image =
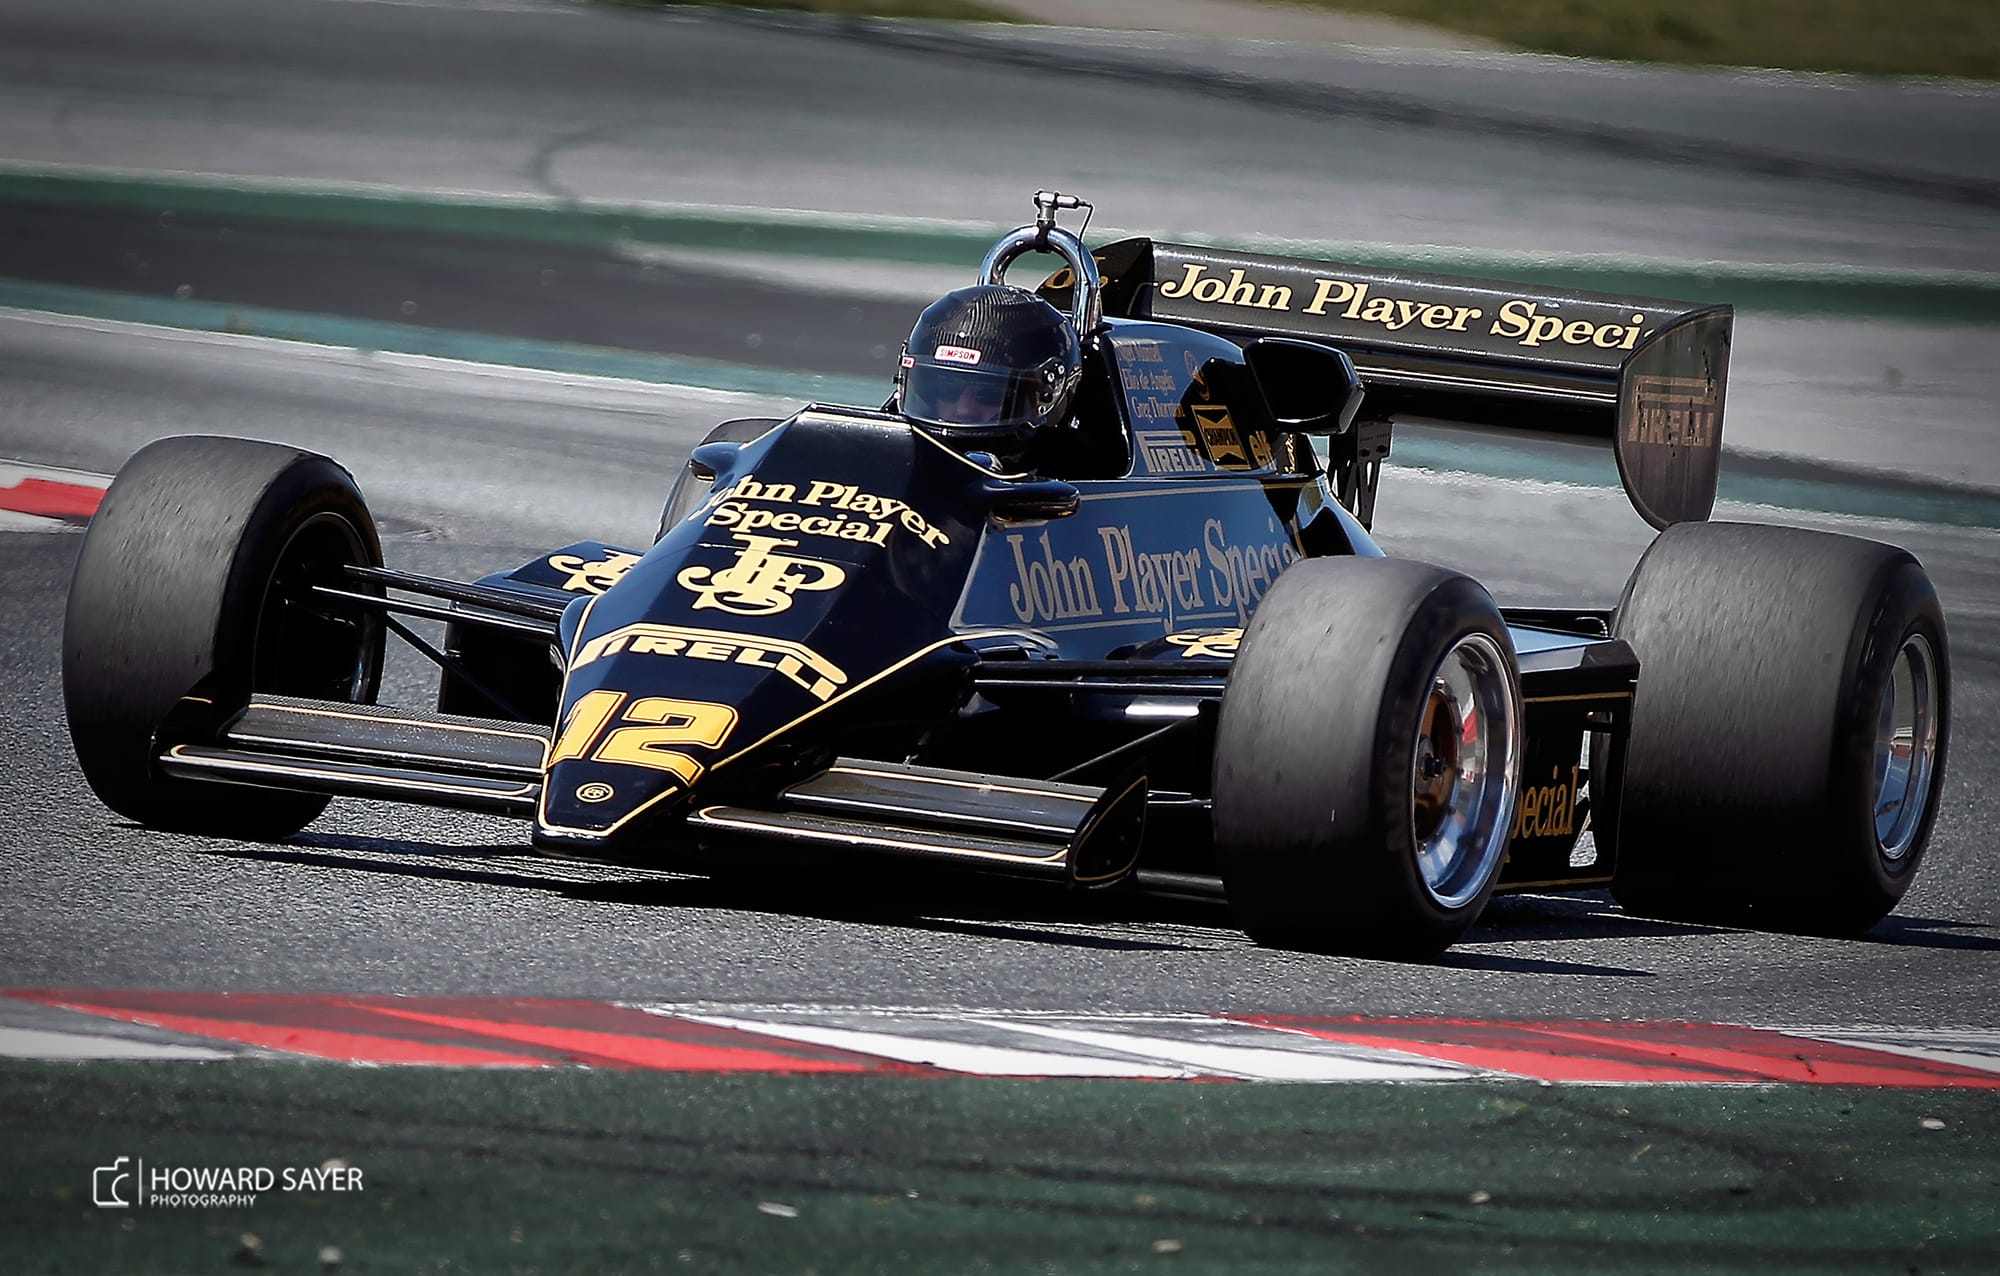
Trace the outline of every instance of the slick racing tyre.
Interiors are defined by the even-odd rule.
[[[708,496],[713,476],[700,472],[691,462],[685,462],[664,505],[655,543],[664,538],[671,529],[688,516]],[[723,422],[711,429],[703,439],[701,445],[719,442],[748,442],[761,436],[780,422],[778,418],[740,418]]]
[[[1493,889],[1506,853],[1518,787],[1523,717],[1516,659],[1507,628],[1486,590],[1462,575],[1420,562],[1333,556],[1296,562],[1279,577],[1245,632],[1221,705],[1213,775],[1213,829],[1218,863],[1235,918],[1260,944],[1411,959],[1432,956],[1452,944],[1478,917]]]
[[[228,438],[174,437],[148,444],[122,467],[86,533],[72,580],[63,634],[63,687],[70,733],[84,776],[111,810],[150,826],[230,837],[277,838],[296,832],[326,808],[327,797],[166,777],[154,761],[161,739],[211,736],[252,692],[372,703],[379,683],[385,634],[378,614],[311,599],[305,591],[313,582],[332,582],[341,564],[382,565],[375,525],[349,473],[326,457],[270,443]]]
[[[1851,537],[1773,526],[1695,523],[1675,526],[1660,535],[1635,568],[1616,612],[1614,634],[1630,643],[1641,662],[1623,778],[1606,785],[1592,815],[1601,849],[1613,853],[1613,895],[1633,912],[1679,919],[1738,921],[1810,933],[1859,934],[1884,916],[1903,896],[1920,865],[1936,811],[1949,735],[1950,675],[1946,632],[1937,596],[1921,565],[1901,549]]]

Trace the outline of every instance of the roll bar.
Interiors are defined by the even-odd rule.
[[[1063,258],[1078,284],[1072,291],[1071,319],[1079,338],[1088,338],[1103,325],[1102,281],[1096,262],[1078,236],[1056,225],[1055,215],[1058,210],[1092,207],[1084,200],[1044,190],[1033,197],[1037,210],[1036,224],[1017,228],[998,240],[982,262],[979,283],[1004,285],[1006,269],[1015,259],[1031,252],[1049,253]]]

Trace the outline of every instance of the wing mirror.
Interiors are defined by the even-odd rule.
[[[1256,380],[1272,418],[1279,430],[1339,436],[1350,428],[1364,396],[1359,377],[1346,353],[1318,343],[1280,338],[1263,338],[1247,344],[1244,357]]]
[[[1027,480],[1014,482],[998,481],[989,483],[986,490],[993,516],[1002,521],[1013,522],[1057,519],[1075,514],[1080,507],[1080,495],[1076,486],[1057,480]]]
[[[738,440],[720,440],[701,444],[694,449],[689,456],[688,467],[696,478],[706,481],[713,481],[718,471],[726,467],[731,459],[743,448],[745,442]]]

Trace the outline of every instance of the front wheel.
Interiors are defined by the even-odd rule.
[[[1302,561],[1282,574],[1247,628],[1222,702],[1215,756],[1213,804],[1216,855],[1233,912],[1253,939],[1278,946],[1407,958],[1429,957],[1449,946],[1475,921],[1493,891],[1507,848],[1518,785],[1523,719],[1516,658],[1507,629],[1486,590],[1462,575],[1415,561],[1339,557]]]
[[[377,528],[350,475],[328,458],[282,445],[234,438],[174,437],[147,445],[122,466],[87,531],[72,578],[63,634],[63,687],[72,742],[85,777],[107,807],[145,825],[222,836],[274,839],[294,833],[326,808],[325,795],[235,787],[166,776],[154,761],[163,739],[211,736],[254,692],[350,702],[372,702],[379,682],[386,636],[378,613],[313,596],[312,585],[335,582],[343,565],[382,565]]]

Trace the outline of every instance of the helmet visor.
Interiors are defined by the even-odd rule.
[[[911,418],[944,426],[1006,428],[1043,425],[1043,378],[1034,372],[1002,369],[989,370],[921,364],[907,370],[902,400],[902,411]]]

